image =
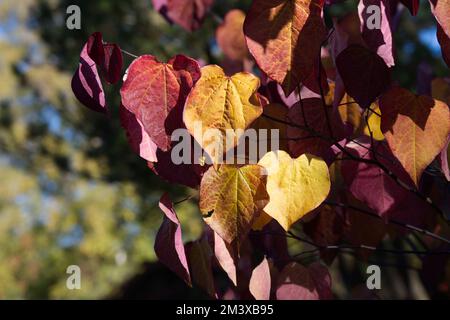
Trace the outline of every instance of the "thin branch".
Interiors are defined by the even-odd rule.
[[[374,213],[370,211],[350,205],[327,200],[323,203],[331,206],[335,206],[347,209],[351,209],[363,213],[372,217],[403,228],[407,229],[411,231],[417,232],[427,236],[441,241],[450,244],[450,240],[427,230],[405,223],[392,219],[385,219]]]
[[[122,53],[123,53],[129,56],[134,58],[138,58],[138,56],[127,51],[123,49],[120,49]]]

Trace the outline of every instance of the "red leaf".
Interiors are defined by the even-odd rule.
[[[369,107],[376,99],[380,95],[390,86],[390,71],[382,58],[375,53],[359,45],[351,45],[337,56],[336,63],[338,71],[343,81],[347,93],[363,108]]]
[[[134,114],[130,112],[124,107],[121,104],[119,109],[121,125],[125,129],[128,141],[131,147],[139,156],[148,161],[153,162],[157,162],[157,155],[156,157],[157,147],[155,143],[154,143],[145,131],[140,121],[136,118]]]
[[[99,32],[95,32],[88,38],[87,45],[87,51],[89,56],[97,65],[101,67],[104,76],[107,83],[111,84],[115,84],[120,80],[121,76],[121,72],[123,65],[123,61],[121,49],[118,45],[114,44],[105,43],[102,38],[102,34]]]
[[[114,84],[118,82],[121,78],[121,73],[123,65],[123,59],[121,50],[119,46],[115,44],[105,44],[103,47],[105,52],[103,61],[102,65],[102,69],[104,73],[105,80],[110,84]]]
[[[89,57],[87,50],[87,45],[85,45],[80,55],[80,64],[72,79],[71,86],[75,96],[82,104],[94,111],[106,114],[108,111],[103,88],[95,62]]]
[[[87,52],[89,56],[97,65],[101,65],[103,63],[105,56],[105,52],[103,47],[103,43],[102,34],[99,32],[95,32],[88,38],[87,45]]]
[[[184,127],[182,120],[182,114],[186,98],[193,86],[200,76],[200,72],[199,67],[196,61],[185,56],[178,55],[173,58],[167,63],[161,63],[154,57],[150,55],[144,55],[133,61],[128,70],[126,79],[121,89],[122,104],[137,117],[150,137],[162,151],[170,150],[171,140],[170,136],[175,129]]]
[[[161,198],[159,204],[160,209],[163,211],[164,215],[163,222],[156,236],[154,249],[159,260],[175,273],[189,285],[191,285],[191,278],[190,274],[181,232],[181,227],[175,211],[167,193],[165,193]]]

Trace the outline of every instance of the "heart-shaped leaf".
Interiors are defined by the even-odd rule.
[[[321,159],[309,154],[304,154],[294,160],[284,151],[268,152],[260,161],[259,164],[266,168],[268,174],[267,181],[267,191],[270,197],[270,201],[263,211],[271,216],[287,231],[296,222],[305,215],[320,205],[327,197],[331,186],[328,168],[326,163]]]

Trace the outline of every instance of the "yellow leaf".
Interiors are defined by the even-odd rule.
[[[235,147],[244,130],[263,113],[262,104],[257,94],[260,83],[258,78],[251,74],[244,72],[238,73],[230,77],[226,76],[222,68],[216,65],[210,65],[202,68],[202,75],[187,99],[183,116],[185,125],[191,134],[209,155],[214,163],[218,162],[223,153]]]
[[[368,126],[364,124],[364,134],[368,136],[370,136],[370,132],[371,130],[374,140],[380,141],[384,140],[384,136],[382,132],[381,131],[381,116],[380,118],[381,112],[377,104],[373,103],[375,104],[372,104],[371,109],[376,112],[372,112],[368,108],[366,112],[369,114],[368,121]],[[369,129],[370,126],[370,130]]]
[[[266,168],[268,174],[267,183],[267,191],[270,197],[270,201],[264,209],[266,213],[276,219],[285,230],[289,230],[289,228],[306,214],[319,206],[326,198],[329,193],[331,184],[327,165],[322,159],[309,154],[304,154],[294,160],[285,151],[269,152],[260,160],[259,164]]]
[[[213,166],[209,168],[202,178],[200,189],[200,209],[204,217],[205,222],[223,239],[228,243],[230,243],[236,240],[238,245],[247,234],[258,214],[268,202],[269,197],[266,191],[266,177],[264,174],[264,169],[258,165],[248,165],[241,167],[230,165],[221,165],[217,171]]]

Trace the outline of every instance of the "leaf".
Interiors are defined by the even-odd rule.
[[[230,244],[226,243],[218,234],[211,229],[209,229],[210,231],[208,235],[208,238],[214,251],[214,254],[218,263],[221,267],[227,274],[229,278],[236,287],[237,285],[237,279],[236,256],[235,251]]]
[[[379,55],[384,61],[388,67],[394,66],[393,45],[393,41],[391,25],[391,15],[390,4],[388,0],[360,0],[358,7],[358,12],[361,24],[361,30],[364,41],[371,50]],[[376,5],[380,10],[380,28],[373,28],[373,26],[368,26],[367,23],[371,20],[370,18],[375,12],[368,11],[368,7]]]
[[[104,59],[102,65],[105,81],[110,84],[114,84],[118,82],[121,78],[121,73],[123,65],[123,59],[121,50],[119,46],[115,44],[105,44],[103,47],[105,52]]]
[[[271,285],[271,281],[270,267],[269,262],[265,256],[260,264],[254,269],[251,276],[249,285],[249,289],[251,293],[256,300],[270,300]]]
[[[204,217],[205,222],[228,243],[232,243],[235,239],[238,246],[246,236],[252,224],[261,211],[268,202],[269,197],[266,191],[266,178],[263,174],[263,168],[257,165],[247,165],[239,168],[231,165],[221,165],[217,171],[213,166],[205,174],[201,182],[200,191],[200,209]]]
[[[190,242],[185,245],[185,248],[188,258],[190,270],[192,270],[192,278],[194,283],[206,292],[213,298],[217,298],[212,267],[212,253],[211,249],[208,244],[207,238],[203,236],[202,238],[193,242]]]
[[[376,99],[376,98],[388,88],[390,84],[390,73],[389,69],[382,58],[375,53],[359,45],[350,45],[347,49],[343,50],[336,58],[336,65],[339,73],[342,79],[347,93],[363,108],[368,108]]]
[[[193,31],[199,28],[201,25],[205,16],[213,3],[213,0],[152,0],[154,8],[161,13],[169,22],[173,22],[179,25],[188,31]]]
[[[449,16],[450,8],[450,0],[429,0],[431,6],[431,10],[436,19],[438,23],[442,28],[447,37],[450,37],[450,14]]]
[[[331,278],[328,272],[327,268],[317,263],[313,263],[307,268],[295,262],[290,262],[281,272],[278,279],[278,283],[276,291],[277,300],[306,300],[331,299]]]
[[[355,198],[361,201],[376,212],[379,216],[387,218],[388,213],[401,203],[407,197],[408,191],[398,184],[395,180],[390,177],[377,165],[358,161],[349,160],[343,161],[341,165],[343,177],[348,189]],[[410,181],[408,177],[398,162],[394,165],[392,163],[393,156],[383,143],[374,145],[378,154],[377,158],[380,162],[404,181]],[[374,160],[370,148],[370,139],[366,137],[354,143],[353,142],[346,145],[346,149],[355,156],[368,160]]]
[[[267,191],[270,197],[270,200],[264,211],[271,216],[288,232],[291,226],[306,214],[320,205],[326,198],[330,190],[330,179],[327,164],[321,159],[309,154],[304,154],[294,160],[284,151],[277,152],[269,152],[260,160],[259,164],[266,168],[268,173],[267,182]]]
[[[123,65],[123,60],[122,53],[120,48],[117,44],[109,43],[104,43],[101,32],[94,32],[89,38],[87,42],[87,51],[89,56],[102,70],[103,75],[107,83],[111,84],[115,84],[120,80],[121,76],[121,72]]]
[[[261,231],[268,223],[272,221],[272,217],[267,214],[263,211],[262,211],[260,215],[257,217],[252,226],[252,230],[259,231]]]
[[[103,47],[103,41],[102,34],[99,32],[95,32],[89,37],[87,42],[86,44],[87,48],[87,52],[90,58],[98,65],[102,65],[105,58],[105,51]]]
[[[320,98],[309,98],[296,103],[289,110],[287,118],[289,123],[295,124],[297,126],[288,126],[287,129],[288,144],[290,153],[293,157],[297,157],[305,153],[309,153],[319,157],[324,157],[333,143],[323,137],[331,137],[327,122],[327,117],[324,109],[326,109],[334,135],[338,133],[342,133],[343,128],[339,124],[338,120],[332,112],[332,107],[328,106],[324,107]],[[312,128],[314,132],[300,128],[298,126]]]
[[[438,158],[438,162],[440,166],[442,172],[447,180],[448,181],[450,181],[450,169],[449,165],[450,147],[450,135],[447,139],[446,147],[445,145],[444,149],[441,152]]]
[[[197,189],[200,184],[201,179],[204,173],[208,168],[208,166],[202,166],[194,161],[195,152],[192,152],[190,160],[188,163],[175,164],[172,159],[172,150],[167,151],[165,152],[159,149],[156,151],[157,161],[156,163],[148,162],[149,168],[156,174],[169,182],[184,185],[192,188]],[[191,137],[192,148],[195,148],[195,142]]]
[[[80,64],[73,77],[71,84],[72,90],[76,98],[85,106],[94,111],[105,114],[108,113],[107,105],[103,88],[95,62],[90,57],[87,52],[87,45],[85,45],[80,55]]]
[[[405,89],[398,87],[394,87],[380,98],[381,122],[381,129],[392,151],[408,173],[416,186],[418,186],[420,178],[424,170],[443,149],[450,131],[450,115],[448,106],[444,103],[426,96],[418,96]]]
[[[181,230],[181,226],[167,192],[161,198],[159,204],[160,209],[163,211],[164,215],[163,222],[156,236],[154,249],[159,260],[175,273],[189,285],[191,285],[191,278],[185,251],[183,244]]]
[[[219,66],[214,65],[210,65],[202,68],[202,75],[190,94],[187,99],[184,111],[184,123],[191,134],[207,153],[215,164],[218,163],[222,153],[234,148],[242,135],[244,129],[248,128],[253,121],[260,116],[263,110],[261,100],[257,94],[257,90],[259,86],[259,79],[252,74],[243,72],[235,74],[231,77],[227,77]],[[227,143],[227,138],[231,139],[231,143]],[[207,134],[213,132],[213,137]]]
[[[232,60],[236,60],[241,61],[247,58],[249,54],[243,31],[243,26],[245,18],[245,13],[239,9],[235,9],[228,12],[224,19],[224,22],[217,28],[216,33],[216,37],[217,43],[221,49],[228,58]]]
[[[437,24],[437,38],[439,43],[441,47],[442,56],[445,62],[450,69],[450,36],[447,35],[439,24]]]
[[[122,99],[122,103],[143,125],[145,130],[158,147],[164,152],[170,149],[171,141],[170,136],[175,129],[183,128],[182,117],[183,108],[185,100],[191,89],[200,76],[199,66],[196,61],[186,56],[178,55],[173,58],[167,63],[161,63],[154,57],[150,55],[144,55],[134,60],[128,70],[126,79],[120,91]]]
[[[145,131],[142,124],[135,116],[134,114],[130,112],[124,107],[121,104],[119,109],[121,126],[125,129],[128,141],[133,151],[141,157],[146,160],[152,162],[157,162],[157,146],[151,139]]]
[[[372,104],[371,110],[365,110],[368,114],[368,121],[367,119],[368,124],[364,124],[364,134],[369,137],[372,133],[373,140],[381,141],[385,139],[383,134],[381,131],[381,112],[379,108],[378,104],[374,103],[375,104]],[[374,112],[370,111],[372,110],[376,112]]]
[[[355,133],[360,127],[362,122],[361,108],[348,94],[344,93],[344,96],[337,107],[340,118],[344,125],[347,127],[351,126],[351,133]]]
[[[248,48],[259,66],[269,77],[282,85],[286,96],[291,93],[312,74],[319,62],[321,45],[326,36],[326,30],[321,16],[323,1],[319,0],[254,0],[244,23],[244,33],[246,37]]]
[[[269,216],[271,219],[271,221],[263,227],[262,232],[252,232],[248,235],[250,239],[255,251],[263,252],[267,257],[269,259],[274,262],[277,268],[283,268],[287,262],[291,260],[288,250],[288,245],[286,237],[282,237],[274,236],[274,234],[282,234],[285,232],[278,222],[273,219]],[[275,279],[274,275],[272,273],[272,279]],[[270,271],[276,271],[275,268]]]
[[[380,243],[386,235],[389,229],[387,224],[383,221],[372,217],[359,211],[355,210],[352,207],[361,208],[359,209],[371,211],[365,205],[354,198],[350,195],[345,195],[344,202],[351,206],[349,207],[343,208],[343,215],[346,220],[346,224],[342,240],[354,246],[359,246],[363,245],[373,247],[378,247]],[[356,251],[363,260],[367,260],[370,255],[374,253],[373,250],[361,249]],[[407,219],[403,222],[407,223]]]
[[[345,220],[332,206],[325,205],[318,208],[317,215],[310,221],[303,224],[303,231],[311,238],[313,242],[321,246],[329,246],[338,244],[342,238],[345,226]],[[337,250],[322,250],[320,253],[321,258],[329,265],[332,263],[337,254]]]

